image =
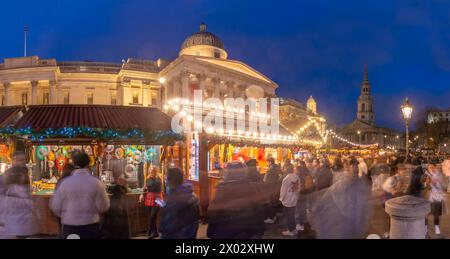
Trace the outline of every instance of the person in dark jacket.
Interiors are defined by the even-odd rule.
[[[295,171],[294,165],[292,163],[290,159],[285,159],[285,161],[282,168],[281,180],[283,180],[289,173],[290,172]]]
[[[157,217],[160,210],[161,202],[162,200],[162,181],[158,174],[159,173],[158,168],[153,168],[150,172],[148,179],[147,177],[146,185],[144,189],[145,196],[144,197],[144,204],[149,210],[149,225],[147,234],[149,239],[153,239],[154,238],[159,237],[157,226]]]
[[[162,239],[196,239],[199,225],[199,203],[197,197],[195,196],[191,185],[187,183],[183,183],[183,172],[178,168],[169,168],[167,179],[170,189],[162,215],[162,221],[160,229]]]
[[[128,214],[126,196],[128,192],[128,188],[126,186],[126,180],[120,178],[116,178],[113,185],[109,186],[108,190],[111,195],[110,200],[110,206],[109,210],[105,213],[102,229],[103,234],[103,238],[108,239],[129,239],[130,237],[128,219]]]
[[[329,163],[328,159],[323,158],[321,162],[320,166],[315,176],[316,180],[316,187],[317,191],[320,191],[331,186],[333,182],[333,176]]]
[[[422,157],[417,157],[412,160],[412,164],[417,167],[412,171],[411,176],[410,184],[408,189],[407,194],[410,195],[418,197],[423,197],[423,192],[425,188],[424,181],[425,183],[425,173],[426,169],[424,165],[423,166],[424,160]]]
[[[314,177],[314,182],[315,192],[311,194],[311,205],[313,211],[321,198],[327,190],[333,183],[333,174],[330,167],[328,160],[329,159],[323,158],[320,162],[319,169],[318,167],[317,171],[313,177]]]
[[[252,182],[261,182],[262,180],[261,174],[260,173],[257,167],[257,160],[255,159],[251,159],[246,162],[247,169],[247,173],[248,179]]]
[[[265,228],[264,223],[263,204],[264,200],[258,184],[249,180],[247,176],[247,167],[243,164],[239,162],[233,162],[228,164],[224,172],[225,176],[224,181],[217,186],[217,190],[215,198],[211,203],[208,209],[207,214],[208,229],[207,232],[208,237],[214,239],[257,239],[262,238]]]
[[[335,173],[342,172],[344,167],[342,159],[343,158],[339,155],[335,157],[333,161],[333,164],[331,168],[334,174]]]
[[[276,164],[274,158],[271,157],[267,159],[269,168],[264,178],[265,187],[265,191],[269,201],[266,206],[266,217],[265,224],[274,224],[277,219],[276,212],[277,214],[277,209],[281,204],[279,200],[279,196],[281,185],[281,181],[280,177],[282,173],[280,166]]]
[[[271,157],[267,159],[268,166],[268,170],[264,178],[264,182],[269,183],[280,182],[281,177],[282,173],[280,165],[276,164],[274,158]]]
[[[300,180],[300,189],[299,198],[297,204],[297,221],[298,223],[296,227],[297,231],[304,231],[305,225],[308,221],[307,212],[310,205],[310,193],[314,190],[313,179],[308,168],[307,167],[305,161],[299,161],[299,165],[297,168],[297,175]]]

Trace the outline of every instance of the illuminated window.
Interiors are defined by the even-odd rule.
[[[43,104],[49,104],[49,93],[43,93]]]
[[[26,93],[22,93],[22,105],[27,105],[28,101],[28,94]]]
[[[154,106],[156,106],[158,104],[157,97],[157,93],[154,92],[150,94],[150,101],[149,105]]]
[[[94,94],[92,93],[88,93],[87,96],[87,103],[88,105],[92,105],[93,104]]]
[[[116,93],[111,93],[111,105],[117,105],[117,97]]]
[[[133,91],[132,104],[139,104],[139,92],[137,91]]]
[[[64,104],[69,104],[70,102],[70,93],[68,92],[64,92],[63,101]]]

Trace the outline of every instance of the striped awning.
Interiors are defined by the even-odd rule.
[[[50,127],[54,129],[68,127],[85,127],[103,129],[114,129],[116,130],[133,128],[142,130],[159,131],[171,131],[171,121],[170,117],[156,108],[133,107],[121,106],[91,105],[43,105],[39,106],[28,106],[25,113],[14,125],[15,129],[24,128],[30,128],[33,130],[44,130]]]
[[[19,118],[21,113],[24,109],[24,107],[22,106],[13,106],[9,107],[0,107],[0,127],[2,128],[10,126]]]

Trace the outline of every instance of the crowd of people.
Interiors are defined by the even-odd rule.
[[[207,233],[209,238],[245,239],[262,238],[268,224],[276,224],[282,214],[286,220],[286,230],[279,234],[289,237],[295,237],[311,224],[322,238],[331,237],[339,234],[335,230],[322,223],[337,219],[339,213],[356,192],[362,192],[357,196],[363,201],[364,194],[356,183],[361,182],[363,187],[367,185],[365,178],[359,176],[357,159],[342,159],[337,156],[331,164],[328,156],[320,159],[297,159],[294,164],[289,160],[285,161],[282,166],[276,163],[274,158],[267,158],[268,168],[264,176],[260,174],[255,166],[256,161],[249,161],[245,164],[238,162],[229,163],[224,170],[224,182],[218,185],[215,199],[211,202],[207,214],[208,229]],[[353,209],[359,211],[363,217],[368,218],[365,205]],[[312,218],[319,219],[313,223],[308,221]],[[339,198],[339,204],[335,204],[334,198]],[[330,189],[335,186],[339,186],[334,190]],[[355,234],[351,237],[362,237]],[[259,174],[259,178],[254,176]]]
[[[126,194],[128,190],[126,181],[120,177],[115,177],[114,184],[107,187],[94,175],[89,168],[90,158],[85,152],[75,152],[70,160],[74,163],[68,165],[56,186],[55,192],[50,201],[49,207],[60,223],[60,238],[65,239],[71,238],[92,239],[125,239],[130,237],[127,210]],[[184,182],[183,172],[177,168],[170,168],[167,174],[167,180],[169,192],[163,201],[161,185],[161,180],[156,169],[152,170],[145,188],[145,206],[149,208],[150,219],[148,237],[153,238],[158,237],[161,232],[161,238],[170,239],[192,239],[196,237],[199,223],[199,208],[198,201],[193,192],[192,187]],[[13,157],[12,167],[0,176],[0,238],[26,238],[38,235],[40,231],[35,205],[31,192],[28,170],[24,153],[18,151]],[[164,208],[159,232],[156,226],[157,215],[160,207]]]
[[[215,194],[210,203],[204,219],[207,224],[207,237],[214,239],[262,239],[269,225],[281,224],[286,228],[279,234],[294,238],[308,231],[314,233],[314,237],[323,239],[334,238],[365,238],[376,201],[383,206],[390,199],[404,195],[412,195],[425,198],[430,202],[435,234],[441,234],[440,217],[445,211],[445,195],[448,185],[445,177],[450,175],[450,161],[429,164],[420,157],[412,158],[413,172],[407,176],[398,168],[402,161],[394,157],[380,156],[372,157],[335,155],[292,160],[287,159],[280,165],[271,157],[267,158],[268,168],[262,175],[255,159],[228,162],[223,170],[223,181],[217,185]],[[85,238],[89,239],[108,238],[121,239],[130,237],[126,194],[128,190],[126,181],[118,175],[107,188],[89,169],[89,157],[86,153],[78,152],[72,155],[72,163],[68,165],[58,183],[49,205],[60,224],[60,238]],[[177,168],[169,168],[166,179],[161,179],[158,168],[151,168],[139,201],[147,208],[149,213],[148,238],[177,239],[196,239],[200,220],[199,201],[189,183],[185,182],[182,170]],[[30,187],[30,181],[24,153],[19,152],[14,155],[13,164],[0,178],[0,238],[26,238],[40,233]],[[387,220],[385,237],[388,237],[389,224]],[[167,181],[166,192],[163,193],[163,182]]]

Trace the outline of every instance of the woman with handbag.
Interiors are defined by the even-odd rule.
[[[440,170],[434,164],[430,164],[426,173],[425,187],[427,191],[426,195],[431,204],[431,214],[434,220],[433,220],[435,228],[435,235],[441,235],[440,222],[440,217],[442,216],[444,199],[444,193],[445,187],[444,176]],[[428,224],[428,219],[426,223]]]
[[[148,234],[148,238],[151,239],[159,237],[159,234],[157,226],[157,218],[162,202],[163,204],[162,191],[162,181],[159,175],[159,168],[152,168],[148,177],[146,180],[146,184],[144,188],[144,194],[140,196],[141,201],[144,201],[144,205],[149,208],[149,214],[150,218],[149,221]]]

